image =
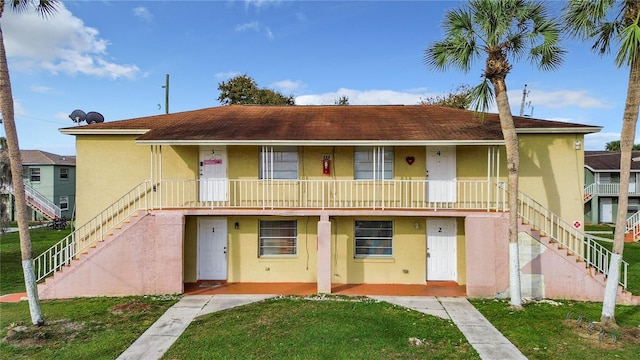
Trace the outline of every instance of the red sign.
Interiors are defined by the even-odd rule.
[[[207,159],[209,160],[204,160],[203,163],[205,165],[218,165],[222,164],[222,159]]]

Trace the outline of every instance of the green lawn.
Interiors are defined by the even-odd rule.
[[[360,298],[335,298],[331,300],[312,300],[296,297],[289,297],[270,300],[203,316],[196,319],[162,359],[379,359],[479,359],[478,355],[455,325],[450,321],[386,303]],[[408,340],[412,338],[426,339],[426,344],[421,346],[412,345]]]
[[[171,306],[177,301],[177,296],[155,297],[88,298],[66,300],[42,301],[41,304],[46,323],[43,327],[35,327],[30,325],[29,307],[27,302],[13,303],[0,303],[0,359],[93,359],[115,359]],[[10,335],[9,329],[14,329],[18,325],[26,325],[25,331],[19,331]]]
[[[21,256],[18,232],[13,232],[0,235],[0,295],[25,291],[24,279],[21,264]],[[52,230],[45,228],[39,228],[30,230],[32,246],[34,257],[39,255],[69,234],[71,230],[68,228],[65,230]]]
[[[602,308],[601,303],[589,303],[570,301],[544,302],[525,305],[524,311],[512,311],[507,302],[495,300],[470,300],[475,307],[500,331],[530,359],[579,360],[624,359],[640,359],[640,309],[636,306],[617,306],[615,315],[619,328],[612,331],[604,331],[602,343],[599,338],[599,327],[590,335],[588,331],[588,322],[599,320]],[[580,317],[585,320],[579,328],[577,321]],[[613,343],[611,334],[615,335],[617,341]]]

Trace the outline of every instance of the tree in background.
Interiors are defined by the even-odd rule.
[[[12,180],[11,171],[6,138],[0,136],[0,233],[4,232],[8,218],[6,202],[7,204],[10,199],[10,194],[8,189],[11,185]]]
[[[341,95],[339,98],[334,101],[334,105],[350,105],[349,98],[347,95]]]
[[[482,74],[483,82],[471,90],[472,105],[476,111],[486,112],[491,102],[496,101],[507,155],[509,207],[509,239],[510,303],[512,308],[521,309],[522,305],[519,264],[517,207],[519,166],[519,144],[507,94],[506,77],[512,68],[511,60],[527,57],[541,69],[554,69],[561,64],[564,51],[558,47],[561,26],[548,16],[543,3],[525,0],[473,0],[447,12],[442,26],[445,32],[445,39],[432,44],[425,52],[425,62],[427,66],[439,70],[446,70],[452,67],[470,71],[473,61],[485,55],[485,68]]]
[[[615,64],[619,67],[629,67],[629,75],[627,95],[622,122],[621,138],[619,143],[620,155],[620,189],[612,255],[609,264],[601,317],[601,322],[606,325],[615,324],[615,309],[622,257],[624,249],[624,241],[628,203],[628,195],[632,155],[640,104],[640,0],[625,0],[621,1],[609,0],[571,0],[566,7],[565,18],[566,26],[570,34],[584,41],[594,41],[591,49],[602,55],[608,54],[613,44],[618,47],[615,60]]]
[[[19,232],[22,263],[23,270],[32,323],[36,325],[44,325],[44,320],[39,301],[33,265],[33,256],[28,222],[27,207],[22,172],[22,163],[14,115],[14,104],[7,60],[2,30],[0,25],[0,108],[2,112],[7,144],[8,154],[11,167],[13,190],[17,212],[17,220]],[[33,6],[38,14],[45,17],[55,12],[58,0],[12,0],[10,6],[17,11],[25,11]],[[0,0],[0,20],[5,8],[5,0]]]
[[[444,96],[427,97],[426,99],[421,99],[420,104],[423,105],[433,105],[450,107],[460,109],[468,109],[471,104],[472,100],[470,95],[472,90],[469,85],[464,84],[459,86],[454,90],[448,94]]]
[[[618,140],[619,141],[614,141],[608,142],[605,146],[605,150],[608,151],[621,151],[620,145],[620,141]],[[640,144],[635,144],[632,146],[632,150],[640,150]]]
[[[271,89],[263,88],[259,88],[255,80],[247,75],[240,75],[218,84],[218,89],[220,92],[218,99],[223,105],[244,104],[279,105],[295,105],[295,100],[292,95],[286,96],[279,92]]]

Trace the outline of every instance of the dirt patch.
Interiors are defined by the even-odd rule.
[[[17,347],[27,348],[45,346],[53,346],[60,342],[66,342],[83,333],[86,327],[84,322],[76,322],[69,320],[64,319],[45,323],[43,326],[24,325],[24,323],[16,323],[10,324],[7,328],[7,334],[2,340],[3,343],[7,343]]]
[[[563,324],[574,332],[578,336],[584,339],[592,346],[601,349],[617,349],[627,344],[640,345],[640,327],[627,327],[605,328],[596,323],[591,323],[583,321],[573,320],[564,320]]]
[[[146,302],[134,301],[136,302],[125,303],[116,305],[110,308],[110,312],[115,315],[120,315],[135,312],[141,312],[151,310],[152,306]]]

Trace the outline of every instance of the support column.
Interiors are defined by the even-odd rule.
[[[317,293],[331,293],[331,280],[332,276],[331,261],[331,223],[329,220],[329,214],[323,213],[320,217],[318,225],[317,254]]]

